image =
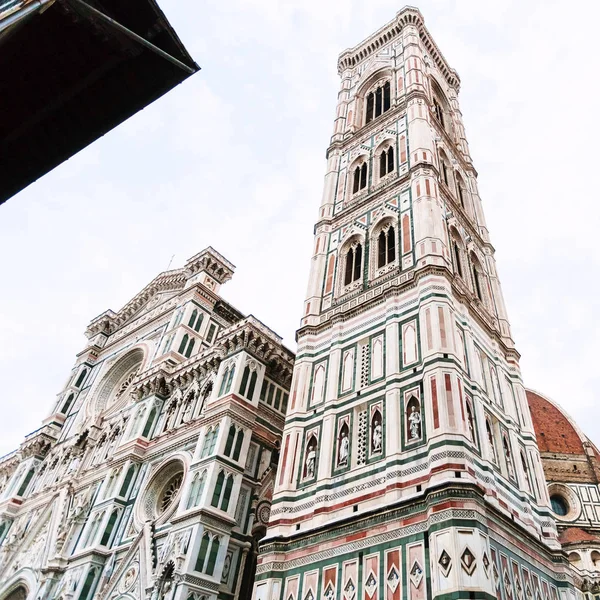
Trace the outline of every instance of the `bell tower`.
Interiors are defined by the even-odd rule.
[[[363,42],[339,55],[338,67],[341,83],[331,143],[328,149],[324,191],[317,219],[311,273],[298,338],[298,350],[267,535],[260,549],[254,595],[259,600],[485,598],[503,600],[566,600],[573,590],[559,546],[514,344],[458,102],[460,81],[429,33],[418,10],[409,7]]]

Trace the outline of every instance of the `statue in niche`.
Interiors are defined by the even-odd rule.
[[[338,444],[338,466],[345,466],[348,464],[349,452],[349,445],[348,428],[346,424],[344,424],[341,429]]]
[[[381,416],[377,410],[373,419],[372,430],[372,434],[371,447],[373,453],[380,453],[382,450],[382,445],[383,437],[382,433]]]
[[[304,477],[307,479],[312,479],[315,475],[316,461],[316,457],[317,443],[315,437],[312,435],[308,443],[308,450],[306,455],[305,466],[305,472]]]
[[[410,434],[409,441],[413,441],[417,440],[421,438],[421,414],[418,408],[418,401],[414,398],[410,403],[409,415],[408,416],[408,425]]]

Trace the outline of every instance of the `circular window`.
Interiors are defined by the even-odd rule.
[[[578,518],[582,509],[580,502],[577,496],[569,486],[562,483],[551,483],[548,488],[551,509],[556,518],[562,521],[572,521]]]
[[[184,463],[177,458],[160,467],[151,478],[144,491],[140,496],[140,501],[137,505],[136,512],[136,519],[141,523],[150,520],[164,522],[176,506],[180,496],[185,473]]]
[[[170,479],[160,495],[158,505],[159,513],[162,514],[170,507],[180,488],[183,480],[183,472],[181,472],[176,474]]]
[[[560,516],[566,516],[569,511],[569,507],[567,502],[564,497],[558,494],[553,494],[550,498],[551,503],[551,507],[554,513]]]

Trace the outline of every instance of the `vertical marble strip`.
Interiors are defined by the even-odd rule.
[[[447,407],[448,421],[450,428],[456,428],[456,424],[455,413],[452,390],[451,378],[450,374],[445,374],[445,387]]]
[[[438,408],[437,387],[437,382],[435,374],[430,380],[431,389],[432,405],[433,417],[434,429],[439,429],[439,412]]]

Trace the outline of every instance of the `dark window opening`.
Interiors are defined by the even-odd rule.
[[[361,275],[362,257],[362,244],[357,244],[357,245],[349,249],[346,255],[346,260],[344,281],[344,285],[348,285],[353,282],[359,280]]]
[[[390,227],[386,230],[382,230],[378,237],[378,268],[381,268],[386,265],[392,263],[395,259],[396,250],[395,237],[395,231],[393,227]]]
[[[366,106],[365,123],[367,124],[391,108],[391,86],[389,80],[381,86],[377,87],[375,91],[369,93],[366,97]]]

